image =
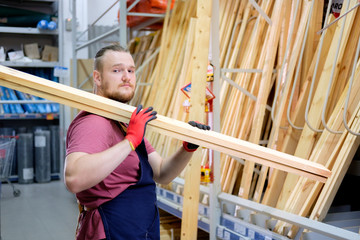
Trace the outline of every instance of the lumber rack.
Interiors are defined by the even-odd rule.
[[[360,235],[348,230],[317,221],[258,203],[229,194],[225,193],[221,193],[216,196],[221,206],[221,215],[219,221],[216,226],[216,237],[219,239],[237,239],[241,240],[250,239],[259,239],[288,240],[289,238],[271,231],[278,220],[299,226],[300,230],[294,239],[299,239],[303,233],[304,239],[315,239],[319,240],[324,239],[359,239]],[[173,182],[171,190],[157,186],[158,207],[165,211],[170,213],[176,217],[181,218],[183,206],[183,197],[180,190],[184,185],[184,180],[180,178],[176,178]],[[198,227],[206,232],[210,232],[210,214],[211,210],[209,205],[206,200],[199,204],[198,223]],[[202,199],[212,199],[210,186],[200,185],[200,190]]]
[[[232,86],[236,88],[255,102],[257,98],[251,93],[237,84],[230,78],[226,76],[226,73],[233,73],[237,72],[248,73],[260,73],[264,71],[261,69],[249,69],[221,68],[220,73],[221,79],[225,81]],[[321,122],[325,129],[334,134],[341,134],[344,132],[331,130],[325,120],[325,110],[328,104],[328,100],[333,78],[337,59],[335,58],[327,90],[324,104],[321,113]],[[354,59],[351,69],[351,75],[345,107],[343,111],[343,123],[346,130],[353,135],[360,136],[360,133],[353,132],[349,127],[346,113],[348,107],[348,103],[355,74],[356,62]],[[308,119],[308,115],[316,74],[314,74],[312,78],[310,91],[307,101],[305,116],[304,116],[306,125],[314,132],[323,132],[323,130],[314,128]],[[290,96],[289,104],[286,113],[288,123],[295,129],[300,130],[304,127],[294,125],[290,117],[291,102],[292,104],[296,84],[293,84]],[[272,106],[267,105],[266,109],[271,112],[271,117],[273,121],[275,118],[276,101],[274,101]],[[259,12],[268,22],[270,24],[268,16],[262,12],[258,5],[254,2],[250,1]],[[233,42],[233,36],[237,27],[241,22],[237,22],[233,27],[232,33],[229,46],[232,46]],[[360,54],[360,38],[357,45],[355,59],[358,59]],[[294,82],[298,82],[300,65],[301,61],[299,61]],[[231,47],[227,51],[225,61],[225,66],[229,62]],[[280,90],[280,80],[276,87],[275,96],[274,98],[276,99]],[[302,59],[305,48],[305,44],[302,44],[301,49],[300,59]],[[335,54],[338,55],[340,50],[340,43],[343,38],[339,38],[339,43]],[[286,45],[286,52],[288,52],[290,43],[293,39],[289,38]],[[322,49],[324,37],[324,33],[320,38],[320,49]],[[304,39],[308,36],[309,24],[307,24]],[[326,23],[330,12],[330,4],[327,11],[325,23]],[[285,58],[280,70],[283,77]],[[317,70],[320,54],[319,50],[315,71]],[[341,31],[343,31],[345,26],[345,18],[341,27]],[[288,84],[288,76],[287,74],[284,80],[285,84]],[[348,11],[351,11],[360,6],[360,4],[358,4]],[[291,34],[294,27],[292,23],[291,30]],[[252,17],[248,22],[254,19]],[[277,71],[274,68],[274,73]],[[327,30],[325,27],[323,31]],[[297,2],[297,8],[299,3]],[[294,36],[292,33],[290,36]]]
[[[340,49],[340,45],[343,37],[343,32],[345,28],[345,24],[346,14],[360,6],[360,4],[357,4],[350,9],[349,8],[350,1],[347,5],[348,6],[344,6],[349,10],[344,14],[344,18],[341,25],[341,36],[338,41],[336,52],[336,56],[331,70],[330,80],[326,91],[326,95],[324,103],[321,112],[321,122],[324,128],[328,131],[335,134],[342,134],[344,131],[337,131],[330,129],[325,119],[325,113],[327,106],[331,88],[333,84],[333,79],[335,74],[335,70],[337,58],[339,54]],[[347,117],[346,113],[348,108],[348,103],[355,74],[356,64],[357,61],[355,60],[359,58],[360,50],[360,39],[359,39],[356,50],[356,54],[352,65],[351,66],[351,72],[350,83],[348,89],[345,106],[343,110],[343,124],[346,130],[353,135],[360,136],[360,133],[354,132],[349,128]],[[317,132],[323,132],[323,129],[318,129],[311,124],[308,117],[309,110],[311,99],[313,95],[313,89],[321,53],[323,47],[323,43],[325,34],[322,34],[320,38],[320,50],[317,55],[317,59],[315,69],[315,74],[313,74],[310,89],[310,93],[307,99],[305,114],[305,123],[312,131]],[[301,130],[303,129],[303,127],[295,125],[290,118],[290,114],[291,104],[293,100],[293,96],[295,91],[295,86],[298,80],[299,76],[299,67],[301,61],[299,61],[297,65],[297,69],[294,80],[294,84],[291,91],[289,103],[286,113],[288,122],[294,129]],[[276,102],[274,101],[271,108],[270,108],[272,120],[276,119],[275,118],[274,114],[275,112]],[[329,4],[326,12],[327,12],[324,24],[325,26],[328,21],[331,10],[330,12],[330,4]],[[300,56],[300,60],[303,58],[305,47],[304,40],[301,49]],[[308,21],[303,39],[305,40],[308,35],[309,25],[309,21]],[[275,96],[274,98],[276,99],[280,91],[279,82],[276,87]],[[290,42],[293,39],[289,38],[286,45],[286,51],[288,54]],[[285,59],[281,67],[281,75],[283,76],[284,67]],[[286,75],[284,82],[288,85],[288,75]],[[327,29],[331,24],[325,27],[320,31],[327,31]],[[312,2],[311,9],[312,12],[313,8],[314,2]],[[291,30],[291,34],[294,27],[292,23]],[[298,7],[299,2],[298,0],[297,7]],[[342,15],[339,19],[343,17]],[[293,36],[292,34],[289,35]]]

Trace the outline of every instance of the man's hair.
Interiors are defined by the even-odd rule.
[[[104,54],[108,51],[112,51],[123,52],[129,53],[130,52],[126,49],[122,47],[117,43],[115,43],[110,45],[109,45],[102,48],[96,53],[94,60],[94,69],[99,71],[102,72],[103,66],[102,58]]]

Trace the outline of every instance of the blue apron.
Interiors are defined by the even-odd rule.
[[[107,240],[131,240],[144,239],[159,240],[160,238],[159,221],[159,215],[155,190],[156,186],[153,177],[153,171],[148,161],[147,152],[143,141],[135,150],[139,157],[140,161],[140,179],[136,184],[128,188],[112,200],[101,205],[98,209],[102,219]]]

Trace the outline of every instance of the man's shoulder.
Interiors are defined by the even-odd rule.
[[[94,114],[84,111],[80,111],[78,114],[71,123],[70,126],[73,127],[80,125],[83,125],[97,127],[105,125],[111,125],[111,120],[102,116]]]
[[[106,122],[110,121],[110,120],[102,116],[88,112],[84,111],[80,111],[76,117],[75,117],[73,121],[80,121],[84,120],[89,121],[93,121]]]

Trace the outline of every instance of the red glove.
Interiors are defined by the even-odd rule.
[[[139,105],[133,113],[132,113],[129,124],[127,129],[127,133],[125,137],[130,143],[132,150],[135,150],[137,147],[142,141],[145,134],[146,126],[149,121],[156,119],[156,115],[157,113],[156,111],[152,111],[153,109],[152,107],[148,107],[147,109],[142,110],[142,105]]]
[[[199,146],[195,144],[183,141],[183,146],[185,150],[189,152],[193,152],[196,151]],[[206,130],[210,130],[210,126],[203,124],[200,123],[196,121],[189,121],[188,123],[192,126],[196,127],[200,129]]]

